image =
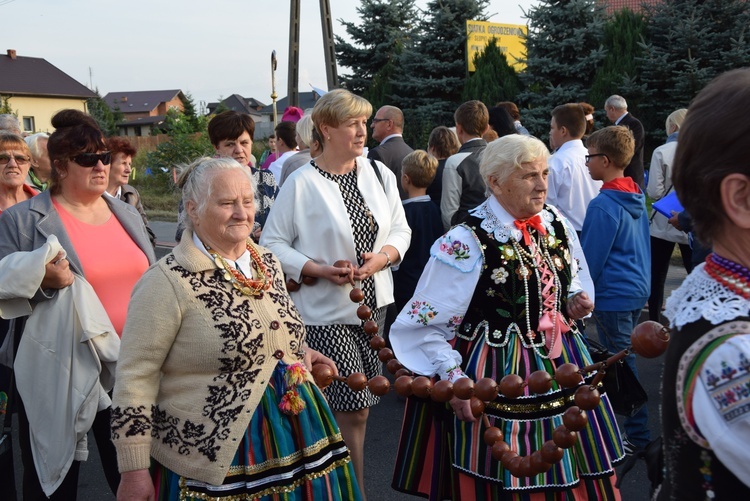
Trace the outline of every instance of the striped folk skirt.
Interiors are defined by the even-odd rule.
[[[259,500],[289,501],[318,499],[347,501],[361,499],[349,453],[324,397],[315,385],[306,382],[296,387],[306,406],[298,415],[289,415],[281,412],[278,406],[281,396],[276,388],[283,388],[281,363],[265,392],[240,443],[223,485],[213,485],[183,477],[154,461],[151,470],[158,501],[172,501],[213,500],[220,501]]]
[[[587,412],[589,420],[574,447],[564,450],[564,458],[547,472],[530,478],[515,478],[494,458],[482,438],[485,428],[483,422],[468,423],[456,419],[450,406],[410,397],[406,405],[393,482],[393,489],[434,499],[488,500],[495,499],[524,500],[619,500],[619,492],[614,487],[614,465],[623,460],[624,456],[619,430],[607,397],[604,393],[598,408]],[[512,450],[525,456],[540,448],[545,441],[551,440],[554,429],[561,424],[564,411],[572,405],[574,389],[562,389],[555,384],[547,394],[541,395],[526,393],[518,399],[508,399],[501,396],[487,404],[485,412],[491,425],[501,429]],[[581,367],[592,363],[584,341],[576,331],[566,334],[561,357],[553,361],[541,357],[533,351],[522,346],[518,339],[501,348],[487,346],[483,338],[469,342],[457,338],[455,348],[463,357],[463,371],[476,380],[486,376],[498,381],[506,374],[517,374],[525,378],[533,371],[544,369],[553,374],[556,366],[570,361]]]

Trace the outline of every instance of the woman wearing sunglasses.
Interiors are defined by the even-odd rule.
[[[49,138],[47,147],[52,165],[51,185],[48,191],[8,209],[0,217],[0,259],[13,253],[38,249],[47,244],[48,236],[55,235],[63,249],[45,265],[44,276],[30,302],[36,311],[45,302],[71,310],[62,300],[81,285],[90,284],[96,297],[78,311],[78,324],[85,324],[96,313],[103,315],[104,321],[93,335],[112,331],[119,336],[122,332],[131,292],[136,282],[155,258],[143,220],[135,208],[114,198],[102,196],[108,186],[111,157],[97,123],[89,115],[77,110],[62,110],[51,119],[56,130]],[[24,471],[24,499],[76,499],[79,463],[87,454],[80,440],[89,428],[93,430],[108,483],[115,494],[119,481],[114,447],[110,439],[108,382],[98,380],[101,364],[96,369],[96,390],[101,390],[94,400],[92,419],[81,415],[81,395],[65,384],[80,376],[78,360],[54,360],[49,365],[59,365],[62,369],[59,377],[46,366],[38,367],[33,383],[23,378],[19,362],[25,348],[24,339],[36,339],[28,327],[32,324],[33,312],[27,321],[16,357],[16,380],[20,401],[19,416],[20,438]],[[49,436],[56,419],[70,419],[70,436]],[[72,336],[68,327],[60,327],[53,337]],[[76,447],[68,454],[61,454],[61,448],[70,446],[71,440]],[[23,386],[34,386],[34,395],[24,394]],[[46,409],[50,402],[55,402],[57,410]],[[67,408],[79,409],[71,418]],[[73,288],[63,291],[75,281],[80,281]],[[46,315],[55,315],[54,307]],[[39,381],[45,373],[49,379]],[[58,465],[53,458],[61,458]]]

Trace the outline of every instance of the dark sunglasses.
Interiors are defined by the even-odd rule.
[[[87,167],[88,168],[96,166],[99,161],[101,161],[103,165],[109,165],[111,162],[111,151],[107,151],[102,153],[82,153],[71,158],[73,161],[83,167]]]

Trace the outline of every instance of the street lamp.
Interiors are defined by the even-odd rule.
[[[271,56],[271,66],[272,88],[272,92],[271,96],[273,109],[273,117],[274,129],[277,124],[278,120],[276,103],[277,95],[275,88],[275,73],[277,66],[276,52],[277,51],[273,50]]]

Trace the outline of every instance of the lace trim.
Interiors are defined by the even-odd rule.
[[[522,241],[523,237],[521,231],[512,224],[506,224],[500,221],[491,209],[488,201],[485,201],[470,213],[483,221],[479,224],[488,234],[492,234],[496,240],[502,243],[507,243],[511,238],[516,241]],[[545,228],[549,234],[554,235],[555,231],[552,225],[555,216],[546,208],[540,213]]]
[[[704,264],[701,264],[686,278],[682,285],[671,294],[666,303],[665,316],[671,320],[672,327],[681,328],[686,325],[702,318],[716,325],[732,320],[740,316],[746,316],[750,314],[750,302],[726,288],[711,278],[704,270]]]

